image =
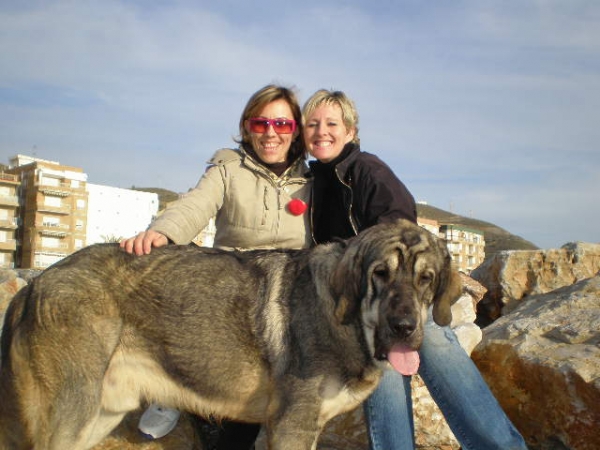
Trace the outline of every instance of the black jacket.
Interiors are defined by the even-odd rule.
[[[415,201],[412,195],[403,183],[399,180],[388,166],[376,156],[362,151],[358,145],[350,143],[346,145],[340,156],[330,163],[322,163],[316,160],[310,163],[311,173],[313,177],[313,186],[311,202],[311,229],[314,243],[330,242],[334,238],[348,238],[357,234],[364,229],[379,223],[390,222],[399,218],[404,218],[416,223],[417,218]]]

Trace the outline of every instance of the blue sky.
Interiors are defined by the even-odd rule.
[[[318,88],[342,89],[354,99],[359,110],[362,149],[379,155],[409,187],[416,199],[456,213],[495,223],[543,248],[555,248],[572,241],[600,242],[600,200],[600,3],[596,0],[484,0],[460,1],[381,0],[317,1],[263,3],[241,1],[5,0],[0,3],[0,160],[5,165],[13,154],[29,154],[85,169],[90,183],[122,187],[151,186],[182,192],[195,185],[214,150],[232,145],[241,111],[251,93],[271,82],[295,86],[302,102]]]

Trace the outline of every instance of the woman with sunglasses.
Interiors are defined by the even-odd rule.
[[[214,216],[216,225],[215,246],[221,248],[238,249],[302,248],[307,246],[305,214],[298,214],[297,205],[305,205],[310,191],[305,175],[306,167],[304,150],[299,141],[301,112],[295,95],[290,89],[278,86],[268,85],[257,92],[250,98],[242,114],[239,124],[239,149],[222,149],[216,152],[209,162],[209,166],[195,188],[173,203],[152,223],[148,230],[120,243],[123,248],[138,255],[150,253],[152,247],[159,247],[171,241],[177,244],[190,243]]]
[[[253,94],[243,111],[239,123],[238,148],[218,150],[209,162],[209,166],[195,188],[173,203],[151,224],[148,230],[121,242],[121,247],[127,251],[139,255],[150,253],[153,247],[159,247],[171,242],[178,244],[189,244],[208,224],[210,219],[215,217],[216,233],[213,246],[226,249],[249,249],[304,248],[310,246],[306,208],[311,189],[305,175],[308,170],[305,153],[299,139],[301,131],[301,110],[293,90],[280,86],[268,85]],[[261,425],[224,422],[217,446],[219,450],[251,449]],[[156,438],[167,433],[175,426],[178,415],[175,411],[153,405],[142,416],[140,430],[145,431],[144,422],[160,421],[162,416],[171,417],[172,426],[164,429]]]
[[[346,239],[375,224],[404,218],[416,223],[416,206],[412,195],[386,164],[376,156],[360,151],[358,132],[358,114],[354,104],[343,92],[319,90],[303,106],[304,142],[310,154],[318,160],[310,163],[313,180],[313,192],[310,211],[313,239],[318,244],[341,238]],[[439,327],[430,318],[426,325],[424,340],[419,352],[421,362],[418,371],[464,450],[492,450],[527,449],[523,439],[502,410],[470,358],[462,348],[450,327]],[[401,450],[414,449],[414,428],[412,410],[410,378],[390,369],[386,370],[379,386],[364,405],[371,450]],[[409,373],[412,368],[400,368],[404,372]]]

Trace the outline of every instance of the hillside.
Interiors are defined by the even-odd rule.
[[[418,216],[429,219],[436,220],[441,224],[451,224],[462,225],[481,230],[484,234],[486,244],[485,248],[486,258],[502,250],[534,250],[539,248],[534,244],[491,223],[458,215],[429,205],[417,204],[417,210]]]
[[[486,254],[486,258],[502,250],[530,250],[539,249],[534,244],[499,227],[491,223],[458,215],[429,205],[419,204],[417,206],[418,216],[429,219],[436,220],[441,224],[451,224],[462,225],[481,230],[484,234],[486,245],[485,250]],[[132,189],[148,192],[157,193],[159,197],[159,210],[163,209],[167,203],[177,199],[179,194],[169,190],[158,188],[148,188],[132,187]]]

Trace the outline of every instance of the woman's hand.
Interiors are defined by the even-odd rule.
[[[131,238],[125,239],[120,242],[120,247],[129,253],[134,253],[139,256],[139,255],[150,254],[152,247],[160,247],[168,244],[168,240],[166,236],[156,231],[148,230],[140,233],[136,236]]]

